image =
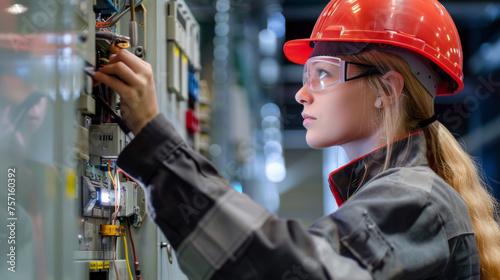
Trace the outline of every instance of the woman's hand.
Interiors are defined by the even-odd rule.
[[[108,64],[95,73],[94,78],[97,82],[104,83],[120,95],[121,99],[120,107],[122,116],[132,130],[135,135],[151,120],[159,113],[157,102],[152,68],[150,64],[137,57],[128,51],[124,49],[111,57]]]

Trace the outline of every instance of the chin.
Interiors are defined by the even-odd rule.
[[[333,146],[337,146],[342,144],[342,138],[335,135],[314,135],[308,131],[306,135],[306,141],[307,143],[311,148],[320,149],[328,148]],[[321,136],[323,137],[318,137]]]
[[[306,141],[308,145],[312,148],[317,149],[321,149],[330,147],[336,145],[325,141],[323,141],[316,139],[310,139],[310,138],[306,136]]]
[[[323,149],[328,148],[336,145],[330,145],[314,144],[310,144],[308,141],[308,146],[309,146],[314,149]]]

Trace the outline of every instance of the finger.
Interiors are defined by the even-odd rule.
[[[118,62],[113,64],[109,64],[103,67],[98,71],[100,72],[109,75],[116,75],[125,83],[132,86],[140,86],[144,84],[138,75],[133,71],[127,65],[122,62]]]
[[[125,99],[129,99],[131,94],[130,91],[130,87],[122,81],[121,80],[116,78],[100,72],[96,72],[94,76],[94,79],[99,82],[105,84],[115,91],[116,93],[120,95],[121,98]]]
[[[120,61],[124,63],[129,67],[136,73],[140,72],[140,70],[144,68],[144,61],[139,58],[125,49],[121,49],[115,56],[110,57],[108,65],[116,63]]]

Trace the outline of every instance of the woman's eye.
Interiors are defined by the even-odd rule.
[[[328,73],[322,70],[320,70],[319,75],[320,80],[321,79],[325,78],[328,74]]]
[[[319,69],[316,69],[316,77],[319,79],[323,79],[329,76],[330,73],[326,70],[321,68],[317,68]]]

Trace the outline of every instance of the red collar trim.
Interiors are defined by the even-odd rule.
[[[336,187],[334,185],[333,181],[331,177],[330,176],[328,180],[330,187],[331,191],[335,199],[338,206],[338,207],[342,206],[344,202],[340,193]]]
[[[332,176],[341,170],[349,166],[370,155],[373,154],[378,151],[387,147],[387,145],[385,145],[373,150],[373,151],[353,160],[339,168],[330,173],[329,176],[328,181],[332,192],[338,206],[338,207],[342,206],[345,202],[342,198],[341,194],[335,186],[333,181]],[[423,133],[423,131],[418,131],[406,135],[393,141],[392,143],[394,143],[398,141],[417,134]]]

